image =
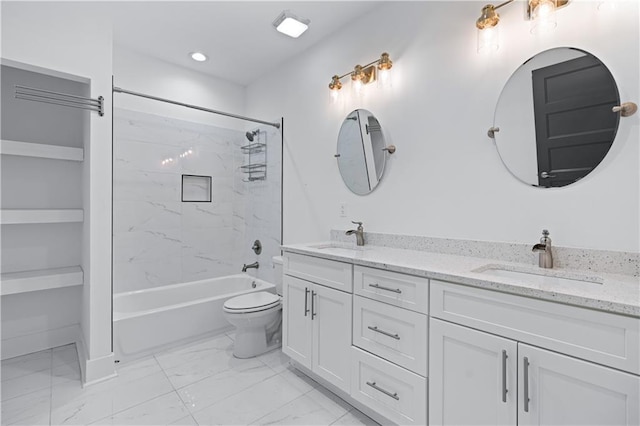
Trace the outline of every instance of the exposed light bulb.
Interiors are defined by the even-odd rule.
[[[392,87],[391,73],[390,69],[379,69],[377,77],[378,87],[382,89],[387,89]]]
[[[533,8],[531,17],[532,21],[531,33],[544,33],[553,30],[557,25],[555,14],[556,8],[555,0],[540,0],[540,2]]]
[[[359,95],[358,96],[362,94],[363,84],[361,80],[359,79],[357,80],[352,80],[352,82],[351,86],[353,91],[355,95]]]
[[[499,47],[498,38],[499,40],[499,31],[497,25],[492,27],[486,27],[483,29],[478,29],[477,39],[478,43],[477,49],[478,53],[483,53],[488,52],[497,51]]]
[[[340,91],[338,90],[330,90],[330,103],[336,105],[334,104],[338,104],[340,99]]]

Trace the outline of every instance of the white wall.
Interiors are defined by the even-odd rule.
[[[81,328],[87,353],[82,354],[88,361],[84,369],[86,380],[92,381],[113,373],[113,363],[111,359],[111,234],[111,163],[107,159],[111,159],[111,80],[112,68],[111,47],[112,43],[111,28],[102,5],[94,3],[24,2],[2,2],[2,57],[8,59],[72,74],[91,79],[91,97],[105,96],[106,112],[103,118],[91,113],[89,142],[85,147],[85,160],[83,164],[83,205],[85,212],[85,221],[83,227],[83,266],[85,281],[83,295]]]
[[[230,113],[243,115],[245,108],[245,87],[155,59],[138,52],[132,52],[116,44],[113,51],[113,67],[114,85],[128,90]],[[250,126],[244,121],[195,110],[130,95],[115,93],[114,102],[116,107],[171,117],[177,119],[215,125],[222,127],[243,130]]]
[[[495,105],[504,84],[521,63],[538,52],[557,46],[572,46],[591,52],[605,63],[616,78],[622,100],[640,101],[638,85],[639,65],[638,2],[622,2],[617,12],[597,12],[597,2],[575,1],[558,12],[558,27],[551,35],[531,36],[529,22],[524,20],[524,1],[501,8],[501,48],[491,56],[477,55],[475,21],[479,15],[482,2],[393,2],[377,9],[248,87],[247,114],[270,116],[275,111],[285,117],[284,198],[284,243],[327,240],[329,228],[350,229],[350,220],[363,220],[366,231],[480,240],[532,243],[538,240],[542,228],[549,228],[555,245],[625,251],[639,251],[639,114],[622,120],[615,143],[606,159],[592,174],[567,188],[541,189],[526,186],[511,176],[502,164],[486,129],[492,126]],[[357,106],[367,108],[375,114],[398,148],[379,187],[370,195],[361,197],[351,194],[341,180],[335,159],[336,139],[344,115]],[[394,85],[390,93],[375,91],[361,103],[350,102],[342,112],[331,108],[327,86],[332,75],[352,69],[355,64],[374,60],[385,50],[394,62],[392,76]],[[348,218],[339,218],[339,204],[347,202]]]

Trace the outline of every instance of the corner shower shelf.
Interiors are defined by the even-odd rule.
[[[83,209],[2,209],[0,212],[0,221],[1,225],[51,223],[72,223],[83,222],[84,218]]]
[[[84,281],[83,276],[83,271],[80,266],[73,266],[71,267],[57,268],[1,274],[0,294],[2,296],[42,290],[69,287],[83,285]]]
[[[10,155],[43,158],[61,160],[80,161],[84,161],[84,150],[81,148],[44,144],[6,140],[0,140],[0,153],[3,155]]]

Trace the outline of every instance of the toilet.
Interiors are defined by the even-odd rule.
[[[251,358],[277,348],[281,346],[282,327],[282,306],[281,302],[282,290],[282,256],[276,256],[272,258],[274,270],[274,282],[277,294],[265,291],[255,292],[231,298],[224,303],[224,316],[235,328],[235,336],[233,354],[236,358]]]

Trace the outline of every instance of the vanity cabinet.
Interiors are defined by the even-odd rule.
[[[353,330],[352,375],[352,397],[394,423],[424,425],[427,421],[427,383],[428,319],[427,315],[429,283],[427,279],[356,265],[354,269]]]
[[[453,284],[433,281],[431,288],[429,418],[431,425],[477,424],[509,424],[532,425],[546,424],[637,425],[640,421],[640,381],[632,361],[638,358],[638,323],[637,319]],[[619,350],[625,355],[616,360],[612,354]],[[609,347],[596,350],[595,346],[604,344]],[[589,330],[593,322],[600,325]],[[629,371],[618,371],[621,365]],[[536,347],[545,342],[544,348]]]
[[[517,342],[432,318],[430,322],[430,340],[429,425],[463,425],[484,424],[501,425],[516,424],[517,402],[516,398]]]
[[[344,288],[352,288],[351,265],[309,257],[288,254],[285,258],[285,274],[283,278],[283,352],[292,359],[343,391],[350,393],[350,375],[352,304],[352,294],[321,284],[327,283]],[[350,282],[340,282],[341,278]]]

